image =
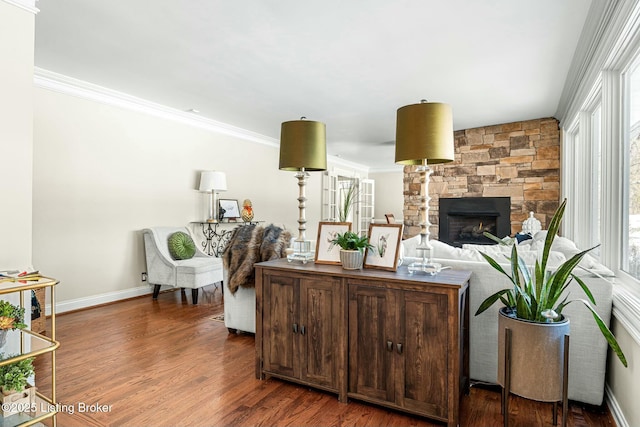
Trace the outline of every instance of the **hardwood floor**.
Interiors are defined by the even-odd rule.
[[[223,311],[221,291],[207,288],[198,305],[192,306],[190,292],[162,292],[155,303],[150,296],[57,316],[57,337],[61,343],[57,356],[57,394],[62,410],[57,419],[59,427],[91,426],[423,426],[442,425],[425,419],[354,401],[344,404],[337,402],[337,396],[274,379],[261,381],[254,378],[254,339],[252,335],[229,335],[223,323],[210,319]],[[463,398],[461,404],[461,426],[501,426],[500,391],[472,386],[470,395]],[[551,405],[513,397],[510,404],[510,426],[552,426]],[[599,408],[587,407],[571,402],[568,424],[572,427],[615,425],[606,407]],[[46,375],[47,357],[36,360],[38,387],[48,393],[51,379]],[[89,408],[94,404],[105,405],[99,408]]]

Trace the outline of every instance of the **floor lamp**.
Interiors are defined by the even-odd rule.
[[[207,223],[218,223],[218,211],[217,192],[226,191],[227,189],[226,174],[220,171],[202,171],[200,178],[199,191],[210,193],[209,207]]]
[[[296,171],[295,176],[298,180],[299,191],[298,204],[299,212],[298,227],[299,233],[297,238],[294,242],[294,252],[288,255],[288,260],[306,262],[314,259],[311,242],[306,239],[306,222],[305,213],[306,201],[305,188],[309,171],[326,171],[326,128],[324,123],[304,120],[304,117],[299,120],[284,122],[281,126],[279,169],[287,171]]]
[[[454,161],[454,149],[452,111],[449,105],[441,103],[430,103],[422,99],[421,103],[404,106],[397,110],[395,163],[406,165],[420,165],[417,169],[421,177],[422,204],[421,211],[421,237],[417,250],[422,252],[422,260],[409,265],[409,273],[417,271],[433,274],[439,272],[442,266],[433,262],[433,247],[429,241],[430,230],[429,209],[430,196],[428,191],[430,176],[432,172],[428,165]]]

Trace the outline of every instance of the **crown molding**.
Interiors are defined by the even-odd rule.
[[[555,117],[561,122],[572,118],[575,114],[576,109],[580,108],[581,102],[576,107],[576,99],[582,100],[586,95],[580,93],[591,88],[590,82],[594,80],[601,69],[605,47],[604,42],[614,20],[615,11],[624,0],[606,0],[592,2],[567,75],[564,87]]]
[[[189,112],[182,111],[120,92],[44,69],[35,66],[34,71],[34,83],[37,87],[96,102],[129,110],[139,112],[174,121],[213,132],[227,135],[251,142],[278,148],[280,144],[278,140],[270,137],[217,121],[201,117]],[[345,160],[338,157],[329,155],[328,159],[332,164],[344,166],[353,169],[368,171],[369,167],[365,165]]]
[[[388,166],[382,167],[377,167],[371,168],[369,169],[369,173],[403,173],[404,167],[403,165],[394,165],[396,164]]]
[[[588,98],[590,93],[600,77],[602,70],[616,68],[623,53],[627,54],[630,50],[626,44],[637,33],[637,24],[640,11],[640,0],[603,0],[593,1],[570,68],[566,80],[563,92],[555,115],[559,120],[562,127],[567,120],[572,120],[583,107]]]
[[[364,173],[370,173],[370,167],[365,165],[350,161],[334,155],[327,155],[327,162],[334,166],[338,166],[346,168],[353,170],[357,170]]]
[[[279,141],[273,138],[210,119],[204,118],[190,113],[149,101],[117,91],[40,68],[36,67],[34,71],[34,86],[45,89],[112,106],[143,113],[195,127],[253,142],[274,147],[279,147]]]
[[[7,3],[28,11],[34,14],[38,14],[39,10],[35,5],[38,0],[2,0]]]

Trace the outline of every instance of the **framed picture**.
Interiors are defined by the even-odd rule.
[[[397,271],[398,253],[401,241],[403,224],[370,224],[368,237],[370,243],[374,249],[367,250],[364,261],[364,268],[374,268],[392,271]]]
[[[320,222],[318,228],[318,236],[316,244],[315,259],[315,263],[322,264],[340,264],[340,246],[331,243],[331,239],[332,241],[338,233],[343,233],[351,230],[351,222]]]
[[[223,218],[235,219],[240,217],[240,212],[239,207],[238,200],[232,199],[219,199],[219,207],[224,209]]]

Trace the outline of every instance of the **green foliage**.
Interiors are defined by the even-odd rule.
[[[510,259],[512,275],[510,275],[491,257],[481,252],[481,254],[490,265],[509,279],[513,287],[499,291],[484,300],[475,314],[479,315],[499,300],[516,314],[516,318],[539,322],[548,321],[543,313],[553,310],[558,315],[556,319],[560,318],[564,307],[575,301],[580,301],[589,309],[596,323],[609,345],[626,368],[627,361],[613,334],[593,308],[596,303],[591,292],[583,281],[572,273],[574,269],[586,254],[594,248],[588,249],[577,254],[562,264],[554,271],[548,271],[547,266],[548,257],[563,216],[566,205],[566,198],[555,213],[550,223],[545,241],[541,259],[536,261],[534,271],[530,272],[523,259],[518,256],[517,246],[513,244]],[[576,281],[588,299],[568,300],[568,297],[560,298],[573,279]],[[501,240],[486,232],[486,236],[494,240]]]
[[[25,309],[22,307],[16,306],[5,300],[0,300],[0,329],[9,329],[13,330],[17,328],[20,329],[26,328],[26,324],[24,323],[24,319]]]
[[[366,249],[373,249],[373,246],[369,242],[367,236],[361,236],[356,233],[351,231],[348,231],[344,233],[338,233],[335,238],[331,240],[331,244],[340,246],[343,250],[358,250],[363,253]]]
[[[14,390],[17,392],[23,391],[27,384],[27,378],[34,374],[33,357],[31,357],[5,365],[0,366],[0,386],[5,390]],[[3,353],[0,353],[0,360],[6,359]],[[12,358],[16,356],[8,356]]]
[[[355,181],[350,183],[349,187],[346,190],[342,199],[341,197],[341,203],[339,207],[338,214],[340,222],[344,222],[348,221],[350,212],[353,207],[357,202],[359,193],[357,185]]]

